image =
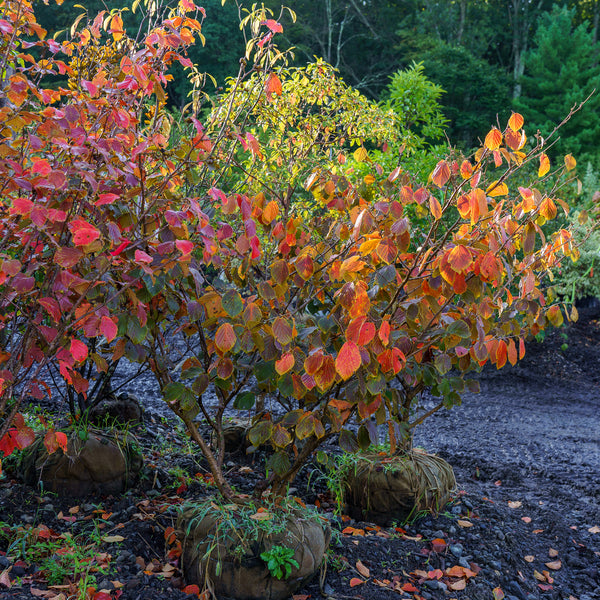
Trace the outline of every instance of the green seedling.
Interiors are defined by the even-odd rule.
[[[280,546],[273,546],[271,549],[260,554],[261,559],[267,563],[267,567],[272,576],[278,579],[289,579],[293,567],[299,568],[299,564],[294,558],[295,551],[291,548]]]

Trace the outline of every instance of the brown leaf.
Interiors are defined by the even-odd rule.
[[[370,572],[369,568],[364,565],[361,560],[358,560],[356,564],[356,568],[357,570],[362,576],[367,578],[370,577]]]
[[[558,570],[562,568],[562,562],[559,560],[558,560],[550,562],[544,564],[550,569],[553,570]]]
[[[509,507],[513,509],[519,508],[522,506],[522,502],[520,501],[509,501],[508,504]]]
[[[532,555],[526,555],[525,557],[524,555],[524,560],[529,563],[533,562],[535,559],[536,558]]]
[[[559,553],[558,550],[554,549],[555,548],[550,548],[548,553],[549,557],[553,558],[557,557]]]
[[[474,524],[468,521],[459,519],[458,521],[457,519],[457,523],[460,527],[467,528],[474,526],[472,525]]]
[[[448,588],[454,591],[458,591],[463,590],[466,588],[466,581],[465,579],[461,579],[452,583],[448,583]]]

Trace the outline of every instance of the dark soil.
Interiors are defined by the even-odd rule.
[[[382,600],[404,598],[475,600],[516,599],[591,600],[600,598],[600,310],[592,308],[580,311],[580,321],[547,333],[544,342],[529,342],[525,358],[516,366],[496,371],[490,368],[480,375],[481,395],[465,394],[463,405],[430,418],[418,431],[415,443],[439,454],[453,465],[460,490],[441,516],[426,516],[409,525],[384,529],[332,515],[333,503],[320,478],[306,469],[298,479],[296,493],[327,512],[337,533],[334,537],[322,590],[316,580],[296,595],[297,600],[311,598]],[[165,537],[181,503],[208,494],[202,461],[182,442],[173,425],[147,412],[144,426],[134,429],[146,453],[146,466],[141,483],[122,497],[88,498],[79,502],[42,494],[9,477],[0,481],[0,600],[41,597],[66,599],[79,597],[68,576],[74,573],[73,558],[55,550],[51,558],[68,575],[53,587],[48,585],[49,568],[40,556],[17,560],[21,546],[14,541],[15,527],[47,526],[51,532],[43,534],[60,546],[69,533],[82,543],[98,542],[87,553],[97,557],[90,565],[90,587],[109,593],[96,599],[120,598],[127,600],[195,598],[184,593],[176,559],[169,560]],[[256,477],[251,459],[233,457],[230,466],[234,483],[243,489]]]

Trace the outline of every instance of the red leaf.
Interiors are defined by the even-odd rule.
[[[46,297],[38,300],[39,304],[41,304],[52,317],[56,323],[60,322],[61,312],[60,306],[56,300],[52,298]]]
[[[177,248],[182,254],[182,255],[186,256],[190,254],[194,248],[194,243],[188,240],[176,240],[175,244]]]
[[[35,173],[44,176],[48,175],[52,170],[52,168],[49,163],[46,159],[34,159],[32,170],[32,173]]]
[[[237,340],[235,332],[231,324],[227,323],[223,323],[217,330],[215,337],[215,343],[218,349],[223,353],[230,351],[234,347]]]
[[[365,581],[359,578],[352,578],[350,581],[350,587],[355,587],[357,586],[365,583]]]
[[[86,221],[80,218],[73,220],[69,225],[69,229],[73,235],[73,243],[77,246],[85,246],[97,240],[100,236],[100,232],[92,225]]]
[[[111,318],[106,316],[102,316],[100,322],[100,331],[105,338],[108,343],[115,339],[118,329],[116,324]]]
[[[16,444],[19,449],[22,449],[32,444],[35,440],[35,432],[30,428],[26,426],[17,429],[14,437]]]
[[[76,339],[72,339],[70,345],[70,353],[73,358],[77,362],[82,362],[87,358],[88,354],[88,348],[86,344],[81,341]]]
[[[96,206],[111,204],[120,197],[118,194],[110,193],[104,193],[99,195],[99,198],[95,203]]]
[[[282,33],[283,29],[282,25],[278,22],[272,19],[267,19],[260,24],[265,25],[274,33]]]
[[[126,247],[130,245],[131,242],[130,242],[126,240],[122,242],[112,251],[109,253],[113,256],[118,256]]]
[[[338,374],[345,380],[349,379],[361,366],[362,361],[359,349],[355,343],[347,341],[340,350],[335,361],[335,367]]]

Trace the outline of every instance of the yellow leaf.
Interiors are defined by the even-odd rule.
[[[108,535],[103,537],[102,538],[103,541],[109,543],[116,543],[124,541],[126,539],[122,536],[118,535]]]
[[[364,242],[359,248],[359,252],[363,255],[369,255],[380,245],[381,241],[380,239],[374,239]]]
[[[358,162],[363,162],[367,160],[368,158],[368,154],[366,150],[363,146],[361,146],[353,153],[354,159]]]
[[[512,130],[516,132],[522,127],[524,123],[524,119],[522,115],[518,113],[513,113],[509,119],[508,125]]]
[[[550,169],[550,162],[548,156],[544,153],[543,152],[540,156],[540,164],[538,172],[538,177],[542,177],[546,174],[547,174]]]
[[[564,157],[564,159],[565,165],[567,169],[567,171],[570,171],[575,168],[577,163],[576,162],[575,158],[570,154],[569,154]]]
[[[369,185],[373,184],[376,180],[374,176],[369,174],[364,177],[363,180],[365,184]]]
[[[485,147],[491,150],[496,150],[501,145],[502,141],[502,134],[498,128],[492,128],[486,137],[484,143]]]
[[[499,183],[498,181],[494,181],[487,187],[486,193],[491,197],[495,197],[505,195],[507,195],[509,191],[507,186],[505,182]]]

